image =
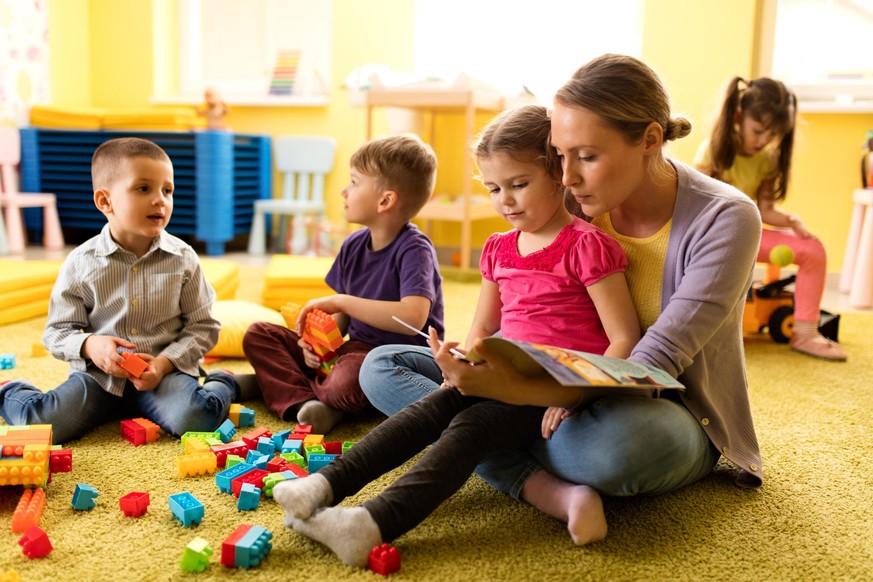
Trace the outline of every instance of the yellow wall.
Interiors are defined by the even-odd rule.
[[[174,41],[174,22],[166,16],[165,44],[154,46],[152,8],[170,16],[169,0],[50,0],[51,61],[53,96],[55,105],[142,106],[148,103],[155,79],[154,64]],[[724,83],[733,75],[751,76],[754,71],[757,0],[648,0],[645,4],[642,58],[660,74],[670,91],[674,112],[688,117],[695,127],[691,135],[670,146],[670,155],[689,163],[718,107]],[[341,84],[351,70],[364,63],[384,63],[397,70],[412,70],[414,3],[389,0],[333,0],[333,58],[329,105],[324,107],[233,107],[227,121],[235,131],[278,135],[288,133],[322,133],[336,136],[340,144],[336,169],[327,180],[330,218],[342,219],[338,193],[347,180],[347,159],[365,137],[364,109],[352,106]],[[860,147],[867,129],[873,128],[873,114],[804,114],[801,109],[792,183],[785,208],[801,215],[826,244],[830,256],[829,271],[840,270],[851,210],[851,191],[859,185]],[[461,119],[451,116],[438,122],[434,147],[441,161],[436,191],[458,192],[463,158],[466,153]],[[437,245],[456,246],[460,234],[456,224],[443,224],[434,231]],[[474,247],[480,247],[488,233],[508,228],[501,220],[479,222],[474,229]],[[376,114],[377,134],[385,128],[384,111]]]

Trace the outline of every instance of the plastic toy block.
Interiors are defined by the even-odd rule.
[[[184,453],[187,454],[199,453],[208,451],[211,452],[211,448],[204,440],[197,438],[188,438],[184,443]]]
[[[53,447],[50,451],[50,473],[71,472],[72,470],[72,449],[62,449]]]
[[[304,449],[304,454],[306,458],[308,463],[310,458],[312,455],[325,454],[324,447],[320,444],[313,444],[315,445],[305,446]]]
[[[11,369],[15,368],[16,364],[16,359],[14,354],[10,353],[0,354],[0,369]]]
[[[271,456],[276,452],[276,448],[271,438],[267,437],[260,437],[257,442],[256,448],[260,453]]]
[[[239,427],[239,415],[240,411],[243,407],[240,403],[232,403],[229,408],[228,418],[235,426]]]
[[[303,444],[304,448],[313,445],[323,445],[324,441],[324,435],[309,433],[303,440]]]
[[[309,472],[303,467],[299,466],[295,464],[289,464],[288,469],[294,473],[299,478],[301,478],[309,476]]]
[[[247,511],[257,509],[260,499],[261,493],[261,489],[256,487],[251,483],[244,483],[241,488],[237,503],[237,509]]]
[[[287,327],[292,330],[296,329],[297,321],[302,307],[298,303],[288,302],[280,308],[280,313],[285,321]]]
[[[342,452],[342,442],[338,441],[332,441],[330,442],[325,442],[321,443],[325,450],[325,454],[340,455]]]
[[[203,518],[205,510],[204,505],[188,491],[169,496],[169,507],[174,516],[187,528],[193,524],[199,525]]]
[[[243,458],[233,454],[225,456],[225,468],[229,468],[237,464],[245,462]]]
[[[339,455],[323,454],[310,454],[308,461],[308,470],[310,474],[314,473],[334,461]]]
[[[259,427],[250,431],[241,437],[242,440],[250,450],[257,449],[258,439],[262,437],[271,437],[272,435],[270,431],[264,427]]]
[[[222,467],[226,466],[226,460],[229,455],[234,455],[240,457],[244,457],[248,452],[248,448],[245,442],[241,441],[232,441],[232,442],[220,445],[215,445],[211,447],[211,450],[216,457],[218,467]]]
[[[38,526],[34,525],[26,530],[17,543],[22,547],[22,551],[28,559],[42,558],[52,551],[53,548],[49,539],[45,532]]]
[[[235,424],[229,419],[227,419],[218,427],[217,431],[223,443],[227,443],[231,441],[236,432]]]
[[[344,441],[342,444],[341,454],[344,454],[350,449],[358,442],[355,441]]]
[[[281,454],[293,452],[298,452],[302,449],[303,441],[299,439],[286,439],[281,447]]]
[[[235,404],[231,404],[228,416],[228,419],[237,427],[245,427],[254,426],[255,413],[254,410],[248,408],[240,404],[236,403]]]
[[[136,378],[140,378],[148,367],[148,363],[138,356],[129,352],[122,352],[121,355],[124,361],[120,366],[122,368]]]
[[[344,344],[344,340],[334,318],[325,312],[319,309],[315,309],[307,313],[304,330],[313,336],[318,340],[326,347],[334,351]]]
[[[72,507],[76,510],[82,511],[94,509],[96,503],[95,498],[99,496],[98,490],[92,486],[80,483],[76,485],[72,500]]]
[[[156,441],[160,435],[160,427],[150,420],[143,418],[133,418],[135,419],[124,420],[120,421],[120,431],[122,438],[136,446]]]
[[[305,469],[306,461],[304,458],[299,452],[295,451],[290,452],[281,454],[280,457],[286,460],[289,464],[293,464]]]
[[[202,572],[209,566],[209,559],[212,555],[213,551],[209,546],[207,540],[196,536],[192,541],[188,543],[181,559],[180,566],[183,570],[190,572]]]
[[[39,524],[41,518],[45,507],[45,491],[41,488],[35,489],[25,489],[19,502],[13,514],[11,525],[12,532],[19,533]]]
[[[13,570],[8,570],[4,572],[0,572],[0,582],[21,582],[21,578],[17,572]]]
[[[217,486],[222,492],[230,494],[232,491],[232,484],[233,480],[256,468],[243,462],[226,469],[216,474],[215,480]]]
[[[242,486],[246,483],[250,483],[261,489],[263,488],[263,478],[267,476],[269,472],[265,470],[255,468],[236,478],[231,481],[231,491],[234,496],[239,497]]]
[[[305,424],[298,424],[293,428],[293,433],[298,434],[306,435],[312,433],[312,426]]]
[[[119,507],[126,517],[140,517],[147,512],[150,501],[150,495],[146,492],[131,492],[119,499]]]
[[[221,440],[219,433],[217,431],[207,432],[202,432],[190,431],[185,433],[181,437],[181,442],[183,450],[185,449],[186,443],[190,439],[197,439],[201,440],[209,446],[212,446],[224,444]]]
[[[288,466],[289,464],[286,460],[279,456],[273,458],[267,463],[266,470],[271,473],[274,473],[283,471],[288,470]]]
[[[394,547],[387,543],[384,543],[379,546],[374,547],[368,557],[368,569],[381,575],[386,576],[399,570],[401,565],[401,561],[399,553]]]
[[[266,470],[267,465],[270,459],[269,456],[259,452],[257,450],[253,450],[248,452],[245,461],[247,463],[258,469]]]
[[[222,552],[221,561],[224,566],[229,567],[251,568],[256,566],[265,558],[272,548],[271,540],[273,535],[263,527],[241,524],[222,544]]]
[[[32,344],[31,351],[31,357],[44,357],[48,355],[48,352],[44,346],[40,343],[36,342]]]
[[[0,461],[0,485],[18,485],[42,487],[46,485],[50,474],[50,444],[25,444],[13,443],[2,446],[3,457]]]
[[[286,471],[271,473],[263,478],[264,491],[264,495],[268,497],[273,497],[273,489],[277,483],[287,480],[298,479],[297,475],[292,471],[288,470]]]
[[[176,457],[175,463],[180,477],[195,476],[215,473],[217,466],[217,461],[216,457],[209,449],[202,452],[187,454]]]
[[[288,438],[291,433],[291,430],[281,430],[273,433],[271,437],[274,448],[277,451],[281,449],[283,444]]]

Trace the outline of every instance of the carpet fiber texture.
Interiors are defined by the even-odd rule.
[[[844,314],[839,337],[850,355],[847,364],[837,364],[806,357],[761,337],[746,340],[752,406],[764,457],[765,486],[751,493],[733,485],[733,468],[722,462],[708,478],[677,492],[653,498],[605,499],[609,533],[605,541],[586,547],[573,546],[563,524],[492,490],[476,476],[416,529],[395,541],[403,566],[393,579],[438,580],[873,580],[873,426],[873,348],[868,335],[873,323],[870,315]],[[178,478],[173,460],[181,453],[180,442],[164,434],[157,442],[135,448],[120,438],[118,423],[109,423],[73,443],[73,472],[56,474],[46,490],[47,504],[41,523],[55,548],[45,559],[27,560],[10,530],[11,515],[21,495],[21,487],[0,487],[0,576],[12,569],[24,580],[157,580],[230,578],[252,580],[373,580],[376,574],[343,566],[325,547],[282,527],[282,509],[271,499],[264,499],[255,511],[238,511],[233,498],[218,491],[212,476]],[[31,344],[40,341],[44,317],[0,327],[0,353],[16,353],[17,369],[0,371],[0,381],[22,376],[47,389],[66,377],[67,365],[49,357],[30,357]],[[263,526],[273,534],[273,550],[259,567],[243,571],[220,565],[221,542],[241,523]],[[462,340],[477,298],[478,285],[448,282],[447,287],[448,336]],[[199,526],[184,528],[168,509],[168,495],[189,491],[205,505],[205,517]],[[185,545],[195,537],[205,538],[215,552],[205,573],[189,575],[178,567]],[[376,414],[342,422],[326,440],[357,440],[381,420]],[[118,499],[132,491],[149,491],[152,503],[143,518],[126,518],[119,509]],[[100,491],[95,509],[86,512],[72,510],[71,501],[76,483],[87,483]],[[245,403],[256,412],[256,425],[278,430],[289,427],[268,413],[260,401]],[[404,468],[365,488],[345,504],[356,504],[376,494]],[[250,372],[247,362],[229,359],[214,366]],[[247,293],[244,282],[257,280],[256,273],[245,272],[240,298],[257,297],[257,290]]]

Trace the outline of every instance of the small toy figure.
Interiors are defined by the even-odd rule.
[[[223,118],[229,113],[230,109],[228,105],[222,101],[215,90],[211,88],[206,88],[204,95],[205,103],[200,107],[196,108],[196,113],[201,116],[206,117],[207,124],[207,128],[211,130],[223,130],[227,129]]]

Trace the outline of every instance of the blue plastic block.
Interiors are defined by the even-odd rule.
[[[240,411],[239,416],[239,427],[251,427],[255,425],[255,414],[254,410],[247,408],[243,407]]]
[[[264,528],[259,526],[252,526],[248,532],[237,543],[235,547],[235,563],[237,567],[248,568],[257,566],[266,556],[272,550],[272,545],[270,541],[273,537],[271,533]]]
[[[265,437],[259,437],[257,444],[257,449],[260,453],[265,455],[272,456],[275,452],[276,448],[271,438]]]
[[[89,485],[80,483],[76,485],[72,500],[72,507],[76,510],[90,510],[94,508],[96,503],[93,499],[100,495],[96,488]]]
[[[199,525],[203,518],[205,510],[204,505],[188,491],[169,496],[169,507],[174,516],[187,528],[193,524]]]
[[[14,354],[10,353],[0,354],[0,369],[11,369],[15,368],[16,364],[16,359]]]
[[[247,463],[239,463],[216,474],[216,484],[222,492],[230,494],[232,493],[232,480],[250,471],[255,469],[255,467]]]
[[[261,493],[261,489],[256,487],[251,483],[244,483],[241,487],[240,495],[237,502],[237,508],[240,510],[253,510],[257,508],[259,504]]]
[[[298,439],[286,439],[282,445],[281,450],[282,453],[293,452],[300,452],[303,445],[303,441]]]
[[[290,430],[282,430],[272,434],[272,440],[275,450],[280,450],[287,439],[291,432]]]
[[[314,453],[309,455],[308,468],[309,473],[311,474],[330,464],[339,455],[325,454],[316,454]]]
[[[233,437],[236,432],[236,429],[233,423],[230,419],[226,419],[218,428],[217,431],[223,443],[227,443],[231,441]]]
[[[255,450],[253,450],[248,452],[245,462],[250,465],[258,469],[266,470],[267,465],[271,457]]]

